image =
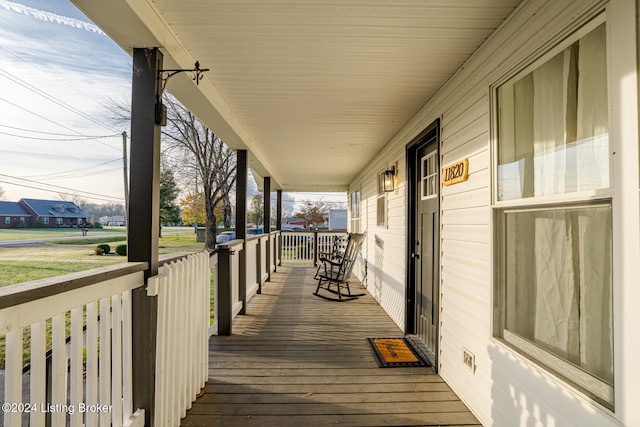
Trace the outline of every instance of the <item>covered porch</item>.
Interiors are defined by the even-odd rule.
[[[128,270],[123,269],[31,285],[0,296],[0,326],[9,332],[7,358],[14,373],[8,377],[6,401],[18,402],[23,392],[21,363],[22,329],[43,330],[43,319],[54,319],[54,377],[49,391],[45,379],[30,387],[40,401],[77,404],[83,396],[83,310],[92,310],[91,402],[114,405],[115,411],[101,415],[99,425],[327,425],[477,425],[481,424],[432,368],[378,369],[364,338],[401,336],[415,327],[404,319],[406,298],[413,298],[406,276],[410,249],[404,216],[409,192],[407,165],[399,161],[405,150],[397,144],[423,131],[425,106],[520,4],[521,0],[481,0],[461,4],[381,1],[343,5],[307,0],[294,7],[276,1],[234,2],[114,1],[71,0],[133,58],[131,196]],[[218,252],[164,263],[158,257],[157,244],[162,93],[165,88],[237,152],[238,166],[236,240],[220,246]],[[265,195],[265,231],[270,229],[270,193],[288,191],[340,191],[356,195],[358,218],[351,210],[350,231],[373,230],[361,271],[377,277],[368,290],[377,294],[342,303],[333,303],[314,297],[313,269],[280,266],[281,231],[250,238],[246,233],[247,167],[260,179]],[[75,298],[63,307],[29,319],[23,315],[33,304],[46,305],[45,298],[64,299],[72,291]],[[52,425],[91,425],[84,414],[51,414]],[[32,365],[45,377],[46,349],[41,338]],[[215,324],[209,325],[210,274],[215,284]],[[64,323],[68,311],[75,319],[71,341],[65,342]],[[394,188],[381,192],[379,177],[391,170]],[[19,415],[5,413],[5,423],[17,423]],[[458,345],[451,353],[463,366]],[[44,419],[42,414],[30,414],[34,424]],[[210,71],[193,77],[200,64]],[[449,105],[456,117],[464,114]],[[363,173],[379,179],[363,180]],[[103,310],[96,321],[97,306]]]
[[[442,379],[431,367],[378,368],[365,339],[377,337],[400,337],[404,334],[369,294],[352,301],[336,303],[317,298],[313,294],[317,282],[313,278],[316,269],[308,267],[279,267],[277,272],[247,304],[246,315],[235,318],[232,336],[213,336],[209,342],[209,359],[208,380],[202,397],[198,398],[181,422],[181,426],[290,425],[445,425],[481,425]]]

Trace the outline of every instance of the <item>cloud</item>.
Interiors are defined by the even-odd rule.
[[[76,28],[103,35],[106,35],[101,29],[94,24],[76,19],[63,16],[53,13],[33,8],[20,4],[4,0],[0,0],[0,6],[9,11],[16,12],[25,15],[33,17],[37,19]]]

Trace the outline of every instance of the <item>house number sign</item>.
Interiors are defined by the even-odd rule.
[[[468,157],[462,160],[453,164],[447,166],[443,168],[442,173],[443,180],[442,184],[445,186],[451,185],[466,181],[468,178]]]

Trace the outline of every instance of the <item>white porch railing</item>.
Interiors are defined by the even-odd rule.
[[[145,286],[144,274],[148,269],[147,263],[126,263],[93,270],[0,288],[0,335],[6,335],[5,392],[3,421],[5,426],[17,426],[24,422],[34,426],[144,426],[145,410],[133,408],[132,333],[132,291]],[[243,241],[236,240],[220,246],[219,252],[211,255],[205,252],[164,261],[158,275],[147,279],[146,294],[158,298],[155,382],[154,426],[177,426],[207,380],[208,339],[243,310],[245,302],[255,294],[279,264],[280,231]],[[210,292],[214,289],[214,322],[210,325]],[[26,369],[30,374],[28,396],[22,385]],[[47,345],[47,334],[51,337],[50,350]],[[24,368],[27,351],[29,368]],[[241,272],[241,254],[245,269]],[[244,290],[240,285],[245,278]]]
[[[143,271],[146,267],[146,263],[130,263],[121,265],[31,282],[0,289],[0,334],[6,334],[4,426],[20,426],[23,414],[29,412],[29,425],[65,426],[68,418],[70,426],[144,426],[144,411],[132,407],[132,388],[131,361],[132,347],[130,290],[144,285]],[[30,351],[29,400],[23,399],[23,347]],[[49,327],[51,339],[50,362],[51,382],[47,385],[47,366],[48,360],[46,338]],[[67,328],[71,332],[67,340]]]
[[[282,251],[281,261],[283,264],[292,265],[300,264],[313,265],[317,263],[319,254],[331,251],[335,237],[345,236],[348,233],[339,231],[302,231],[288,232],[282,232],[281,244],[282,246],[281,253]]]
[[[279,254],[281,232],[278,231],[263,235],[251,236],[244,240],[234,240],[218,246],[219,266],[217,270],[216,283],[215,306],[215,332],[224,335],[231,333],[231,323],[234,318],[243,311],[244,303],[257,293],[261,292],[262,284],[268,280],[270,273],[276,271],[280,259]],[[245,269],[241,272],[241,258]],[[244,288],[241,289],[241,280],[244,280]]]
[[[201,252],[164,265],[159,271],[159,275],[149,279],[147,290],[149,296],[158,296],[158,307],[155,398],[155,426],[178,426],[207,380],[208,358],[210,278],[210,257],[208,253]]]

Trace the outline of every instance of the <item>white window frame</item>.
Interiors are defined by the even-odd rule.
[[[568,382],[609,409],[613,410],[615,389],[612,385],[607,384],[561,358],[507,330],[504,326],[503,311],[503,280],[502,273],[505,269],[499,238],[501,231],[501,226],[508,211],[539,209],[543,210],[574,205],[595,205],[603,203],[613,207],[614,201],[613,177],[614,169],[612,127],[613,120],[611,116],[611,66],[609,62],[611,46],[609,24],[605,13],[601,13],[519,72],[507,76],[491,88],[492,108],[493,119],[492,124],[492,212],[494,275],[493,337],[535,363],[539,364],[556,376]],[[525,197],[509,200],[498,200],[498,146],[499,142],[498,121],[499,115],[497,97],[498,88],[505,83],[526,75],[603,23],[608,27],[606,32],[607,66],[607,81],[609,121],[609,187],[592,190],[533,197]],[[612,305],[611,316],[615,318],[615,305]],[[612,232],[612,248],[616,237]],[[614,379],[618,368],[614,365]],[[611,257],[614,266],[615,252]],[[612,293],[615,288],[615,280],[612,284]],[[611,351],[615,352],[615,340]],[[611,220],[616,221],[613,213]]]
[[[384,190],[384,185],[385,175],[384,171],[377,174],[377,185],[376,208],[376,225],[379,227],[387,227],[388,223],[387,206],[387,194]]]
[[[10,216],[6,216],[5,219],[5,224],[11,224],[11,218]]]
[[[56,220],[56,225],[63,225],[64,223],[64,219],[59,217],[55,218]]]
[[[350,224],[350,231],[354,233],[360,233],[361,227],[361,193],[360,189],[351,192],[349,204]]]
[[[49,217],[43,217],[42,219],[42,223],[45,224],[49,224]]]
[[[437,150],[433,150],[433,151],[421,158],[420,163],[420,194],[421,200],[426,200],[436,198],[438,197],[438,191],[440,184],[438,180],[438,174],[439,174],[437,158]],[[432,179],[434,183],[434,192],[430,194],[425,194],[425,189],[430,179]],[[431,158],[435,158],[435,164],[436,166],[433,171],[427,170],[429,161]]]

